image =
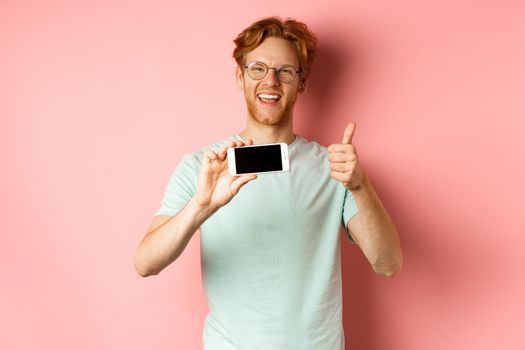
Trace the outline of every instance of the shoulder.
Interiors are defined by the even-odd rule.
[[[318,143],[319,142],[309,140],[301,136],[297,136],[299,137],[298,144],[296,148],[296,152],[298,156],[311,158],[318,159],[322,160],[326,158],[328,152],[326,147]]]

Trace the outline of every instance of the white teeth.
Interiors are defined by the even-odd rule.
[[[257,95],[261,98],[269,99],[273,99],[276,100],[280,98],[279,95],[262,94]]]

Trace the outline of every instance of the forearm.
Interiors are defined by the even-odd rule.
[[[148,233],[142,240],[137,249],[135,256],[135,263],[137,271],[142,276],[156,275],[180,256],[183,251],[196,231],[207,218],[213,214],[216,210],[204,208],[200,207],[193,198],[178,214],[172,217],[158,228]]]
[[[403,258],[398,234],[394,224],[391,218],[379,199],[368,177],[364,175],[361,185],[356,189],[352,190],[353,197],[354,197],[360,213],[350,220],[349,225],[354,239],[378,274],[390,277],[397,273],[401,267]]]

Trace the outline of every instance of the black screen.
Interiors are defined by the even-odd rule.
[[[245,147],[235,148],[235,158],[237,174],[273,171],[278,171],[283,170],[281,159],[281,149],[280,145],[269,145],[267,146]]]

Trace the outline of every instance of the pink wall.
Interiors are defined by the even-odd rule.
[[[357,248],[343,241],[345,324],[348,348],[366,350],[525,349],[525,338],[521,335],[525,321],[523,254],[525,231],[523,202],[525,106],[525,5],[518,1],[420,1],[322,1],[306,5],[301,1],[267,1],[256,7],[249,1],[220,2],[124,1],[10,1],[0,3],[0,282],[0,349],[198,349],[206,306],[200,284],[198,234],[181,257],[158,276],[142,279],[133,268],[133,253],[159,205],[167,180],[182,154],[241,130],[246,115],[242,96],[234,84],[233,37],[258,17],[274,14],[295,17],[308,23],[320,38],[321,47],[308,92],[296,110],[296,131],[325,145],[341,140],[344,125],[351,119],[359,124],[354,138],[363,164],[400,229],[405,255],[405,268],[393,280],[376,277]]]

